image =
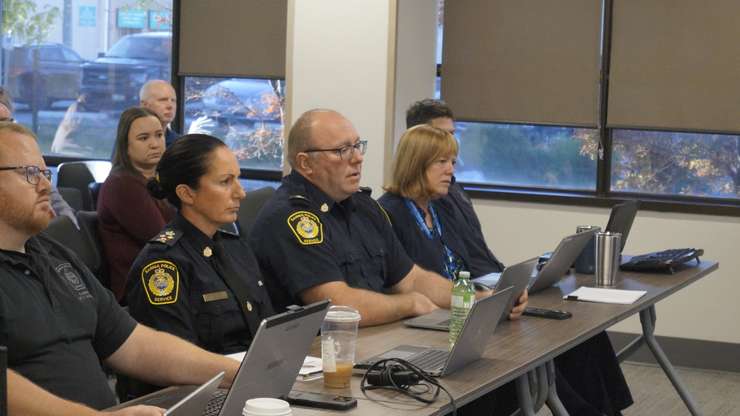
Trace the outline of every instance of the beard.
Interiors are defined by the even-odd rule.
[[[51,220],[55,215],[51,207],[50,203],[39,205],[35,203],[31,209],[23,209],[14,198],[3,197],[0,201],[0,221],[29,236],[35,235],[46,229]]]

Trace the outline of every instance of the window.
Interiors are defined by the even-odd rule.
[[[35,131],[44,155],[108,159],[111,155],[121,110],[138,104],[138,90],[149,79],[171,79],[171,38],[172,0],[112,0],[106,3],[80,4],[73,1],[68,9],[60,1],[18,0],[2,4],[2,62],[0,80],[12,95],[15,107],[14,119]],[[147,6],[141,20],[129,12],[143,6]],[[127,19],[122,19],[120,11],[128,12]],[[146,19],[147,12],[157,19]],[[134,20],[142,24],[132,26]]]
[[[524,125],[458,122],[456,126],[456,133],[461,143],[456,175],[461,182],[505,186],[583,190],[595,190],[597,138],[597,130],[560,127],[549,127]]]
[[[738,215],[740,204],[740,142],[736,119],[727,115],[736,101],[726,86],[734,73],[725,62],[736,62],[735,46],[717,41],[736,29],[730,16],[711,23],[707,29],[696,36],[680,37],[672,34],[685,32],[686,20],[705,22],[703,8],[689,1],[674,5],[614,2],[606,1],[608,10],[601,15],[598,56],[605,70],[596,94],[581,94],[587,99],[599,95],[601,99],[590,104],[599,122],[572,124],[591,128],[557,127],[561,122],[540,120],[527,112],[542,105],[538,99],[502,99],[504,88],[497,88],[489,107],[501,106],[506,109],[523,101],[525,105],[514,112],[488,118],[478,115],[458,120],[457,127],[460,145],[460,160],[456,174],[459,180],[484,194],[527,200],[582,203],[589,198],[601,206],[603,198],[639,198],[660,209]],[[523,4],[498,1],[487,12],[513,9],[506,19],[531,15],[529,8],[546,8],[552,5],[533,3]],[[443,85],[445,73],[441,43],[454,33],[443,34],[444,0],[438,0],[437,64]],[[523,36],[536,32],[525,24],[510,21],[502,23],[524,28],[525,35],[515,34],[510,42],[505,36],[493,37],[510,59]],[[486,93],[465,93],[465,103],[481,107],[486,100],[470,94],[480,94],[490,100],[493,81],[477,80]],[[458,37],[451,50],[479,56],[477,42]],[[539,87],[542,96],[563,99],[564,87],[550,82]],[[458,2],[455,13],[486,13],[482,8],[470,9]],[[489,59],[480,66],[498,70],[505,65]],[[714,60],[709,63],[695,51],[709,49]],[[501,71],[496,86],[507,85],[509,73]],[[666,38],[675,43],[665,55],[655,51],[664,49]],[[531,59],[533,53],[548,57],[552,50],[533,51],[525,48]],[[456,31],[472,24],[464,19],[455,22]],[[524,69],[528,83],[543,82]],[[446,91],[441,97],[450,99],[460,91]],[[520,73],[514,72],[512,82],[521,81]],[[556,112],[551,108],[541,114],[548,116]],[[738,7],[734,2],[725,6],[733,10]],[[553,30],[560,35],[560,26],[555,25]],[[506,124],[506,120],[517,120],[517,124]],[[593,66],[594,58],[583,61]],[[438,78],[435,93],[440,95]],[[467,71],[478,76],[483,72]],[[722,16],[734,15],[726,11]]]
[[[210,134],[220,138],[235,152],[242,168],[247,169],[281,171],[283,150],[283,118],[284,82],[280,80],[202,77],[185,77],[184,121],[189,131]]]
[[[615,192],[625,192],[667,195],[678,195],[740,199],[740,136],[730,135],[687,133],[615,129],[612,138],[613,147],[612,164],[611,190]]]

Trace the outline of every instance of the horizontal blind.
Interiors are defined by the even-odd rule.
[[[614,4],[612,46],[607,125],[616,128],[651,128],[669,130],[692,130],[740,132],[740,95],[737,90],[740,73],[740,28],[737,19],[740,14],[740,2],[736,0],[717,0],[702,2],[694,0],[644,0],[636,1],[616,0]]]
[[[601,2],[592,0],[445,0],[441,97],[450,104],[460,120],[584,126],[593,127],[597,125],[600,53]]]

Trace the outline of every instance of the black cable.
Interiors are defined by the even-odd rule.
[[[437,400],[440,389],[448,395],[452,409],[452,415],[456,416],[457,408],[454,398],[435,378],[414,364],[405,360],[396,358],[389,358],[380,360],[372,364],[363,375],[360,386],[363,393],[369,400],[375,400],[368,396],[366,390],[385,389],[393,390],[423,403],[430,404]],[[426,398],[422,396],[429,393],[433,394],[431,398]],[[413,389],[419,386],[423,389]]]

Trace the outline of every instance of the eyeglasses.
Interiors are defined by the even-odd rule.
[[[365,154],[367,147],[367,140],[358,140],[355,144],[351,144],[343,146],[338,148],[326,149],[309,149],[304,151],[304,153],[321,152],[333,152],[337,154],[341,159],[346,160],[351,159],[357,150],[361,155]]]
[[[0,167],[0,171],[11,170],[24,170],[26,179],[29,184],[33,185],[37,185],[40,181],[42,174],[50,183],[52,179],[52,174],[51,170],[47,169],[42,169],[37,166],[30,165],[28,166],[18,166]]]

